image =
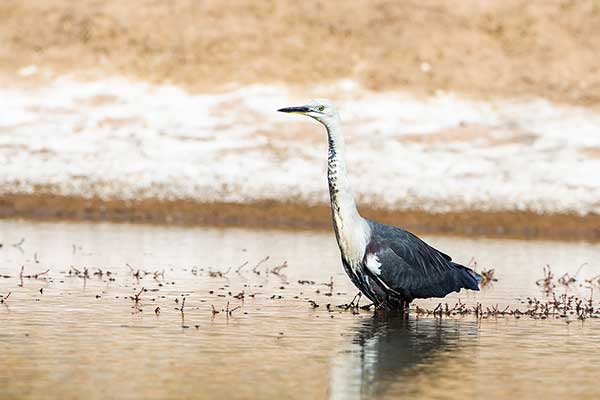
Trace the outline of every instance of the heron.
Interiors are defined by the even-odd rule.
[[[316,99],[305,105],[278,109],[279,112],[309,116],[323,125],[326,129],[328,141],[328,165],[327,174],[334,232],[336,237],[344,269],[352,282],[375,306],[377,310],[399,311],[408,313],[410,303],[415,299],[443,297],[452,292],[458,292],[462,289],[479,290],[481,276],[471,269],[452,261],[451,257],[429,245],[412,233],[397,227],[383,224],[362,217],[357,208],[347,174],[344,139],[341,128],[341,121],[336,106],[328,99]]]

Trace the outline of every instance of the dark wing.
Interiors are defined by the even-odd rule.
[[[407,299],[436,297],[443,297],[449,293],[457,291],[463,288],[475,290],[479,290],[478,283],[481,277],[470,269],[451,261],[451,257],[437,250],[409,232],[393,227],[371,222],[372,233],[365,257],[365,263],[367,271],[374,279],[378,280],[390,289]],[[378,268],[369,269],[369,262],[373,263],[374,259]]]

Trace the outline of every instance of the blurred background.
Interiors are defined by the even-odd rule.
[[[326,142],[322,128],[306,119],[277,114],[277,108],[305,103],[312,97],[330,97],[337,103],[345,125],[351,178],[364,214],[421,231],[599,238],[600,232],[600,0],[573,1],[471,0],[454,3],[443,1],[196,1],[83,1],[49,0],[29,2],[6,0],[0,3],[0,194],[1,216],[305,227],[329,227],[328,193],[325,176]]]

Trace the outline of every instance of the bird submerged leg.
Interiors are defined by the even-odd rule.
[[[374,303],[375,307],[374,312],[388,312],[396,314],[399,314],[403,317],[408,317],[410,308],[410,301],[403,298],[398,299],[398,298],[388,296],[387,299],[382,300],[378,303]]]
[[[384,309],[385,301],[382,301],[378,303],[379,304],[374,303],[375,307],[374,309],[375,313],[379,313],[380,312],[382,313],[386,311],[385,307]]]
[[[409,308],[410,302],[406,300],[403,299],[401,302],[402,312],[404,315],[408,316],[409,312]]]

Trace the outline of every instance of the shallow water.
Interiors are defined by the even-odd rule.
[[[0,276],[0,295],[12,294],[0,307],[0,398],[146,398],[381,398],[385,397],[459,399],[468,397],[495,399],[519,396],[553,398],[597,398],[597,378],[600,373],[600,320],[568,318],[537,319],[506,317],[479,319],[471,316],[438,318],[412,316],[407,320],[362,310],[359,314],[338,310],[329,313],[325,305],[348,303],[356,292],[342,270],[332,233],[203,228],[162,227],[138,225],[40,223],[1,221],[0,226]],[[584,279],[600,274],[600,248],[599,244],[435,237],[425,238],[463,264],[475,257],[480,268],[494,268],[497,280],[478,293],[460,292],[443,301],[521,307],[526,296],[545,296],[535,281],[543,276],[542,267],[549,263],[557,276],[568,271],[573,276],[582,264],[576,283],[555,290],[589,297]],[[18,279],[22,264],[25,276],[50,270],[42,279]],[[89,270],[89,279],[67,274],[70,267]],[[127,263],[134,269],[160,272],[135,278]],[[266,272],[286,261],[288,266],[279,275]],[[439,300],[416,302],[420,307],[434,307]],[[113,273],[112,277],[92,275],[99,268]],[[130,299],[144,287],[138,303]],[[224,311],[229,301],[229,309],[240,306],[229,315]],[[184,314],[177,309],[185,296]],[[254,271],[254,266],[268,255],[268,259]],[[237,273],[236,269],[245,261],[250,262]],[[307,300],[313,300],[321,306],[313,308]],[[244,300],[233,297],[244,290]],[[221,312],[213,315],[212,305]],[[22,246],[12,246],[24,238]]]

